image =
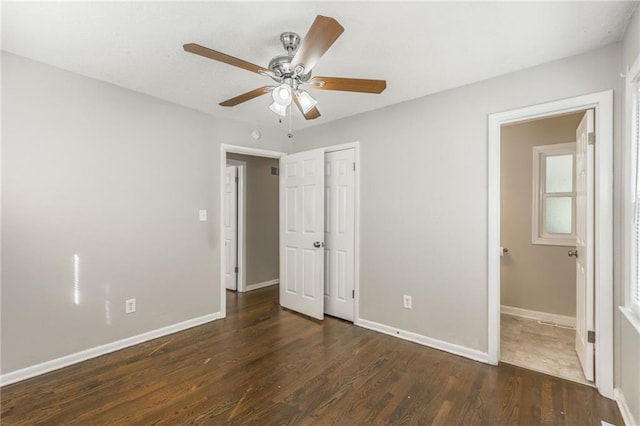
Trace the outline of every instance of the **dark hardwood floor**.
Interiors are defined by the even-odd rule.
[[[148,342],[15,384],[1,388],[1,421],[3,425],[24,424],[68,425],[165,424],[339,424],[495,425],[516,424],[600,425],[602,420],[618,425],[624,424],[615,403],[602,397],[592,388],[508,365],[490,366],[364,329],[331,317],[319,323],[282,309],[278,306],[277,286],[243,294],[227,293],[228,314],[227,318]]]

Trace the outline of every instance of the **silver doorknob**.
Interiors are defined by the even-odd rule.
[[[568,256],[573,256],[577,258],[578,258],[578,251],[577,249],[575,250],[569,250],[568,252]]]
[[[317,241],[313,243],[313,246],[316,248],[324,247],[324,243],[322,242]]]

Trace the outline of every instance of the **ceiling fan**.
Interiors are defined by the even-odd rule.
[[[318,90],[348,91],[380,94],[386,87],[386,80],[379,80],[331,77],[312,77],[311,72],[319,60],[343,32],[344,29],[334,18],[318,15],[303,40],[298,34],[291,32],[282,33],[280,39],[287,54],[274,57],[266,68],[205,47],[191,42],[182,46],[185,51],[218,61],[269,77],[278,84],[274,86],[264,86],[224,101],[218,104],[225,107],[232,107],[270,92],[274,101],[269,107],[274,113],[285,117],[287,109],[293,102],[307,120],[318,118],[321,114],[316,107],[317,101],[303,89],[307,87]]]

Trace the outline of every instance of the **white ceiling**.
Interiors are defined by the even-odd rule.
[[[218,107],[219,102],[271,82],[269,78],[182,51],[183,43],[194,42],[265,67],[272,57],[283,53],[278,37],[282,31],[295,31],[303,37],[317,14],[334,17],[346,30],[314,69],[314,75],[387,79],[387,90],[379,95],[314,90],[323,117],[306,123],[298,112],[294,114],[293,128],[316,125],[583,52],[621,40],[637,2],[367,2],[96,2],[2,2],[2,49],[71,71],[131,89],[217,116],[256,124],[277,126],[277,117],[268,108],[269,98],[261,97],[232,108]]]

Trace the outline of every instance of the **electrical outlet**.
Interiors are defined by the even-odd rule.
[[[408,295],[403,295],[403,307],[407,309],[412,309],[412,297]]]
[[[199,220],[204,222],[208,220],[207,210],[199,210]]]
[[[136,311],[136,300],[135,298],[133,299],[129,299],[125,301],[125,313],[128,314],[135,313]]]

